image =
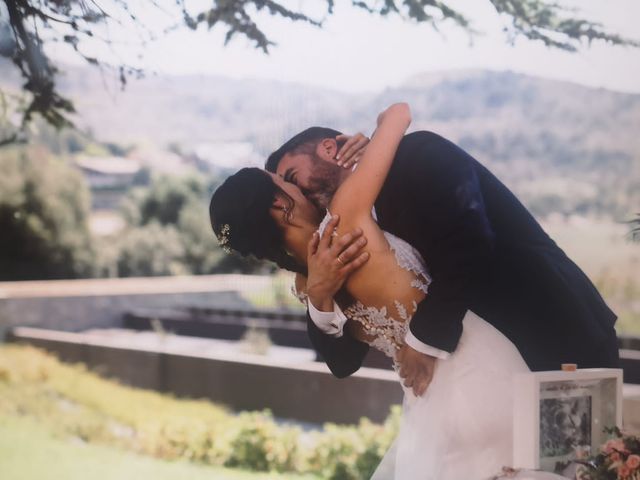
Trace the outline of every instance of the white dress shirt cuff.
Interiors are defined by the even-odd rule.
[[[415,350],[442,360],[448,359],[451,354],[450,353],[436,348],[428,345],[422,342],[415,337],[409,329],[405,336],[405,342],[411,347]]]
[[[333,311],[329,312],[320,311],[313,305],[311,301],[308,301],[309,314],[314,324],[324,333],[336,337],[341,337],[343,334],[343,329],[347,319],[346,317],[337,304],[333,302],[334,307]]]

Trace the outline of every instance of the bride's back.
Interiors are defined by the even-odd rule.
[[[383,232],[371,216],[355,218],[351,217],[348,207],[344,208],[340,205],[331,205],[332,210],[340,214],[340,230],[347,231],[357,227],[361,228],[367,240],[367,250],[370,255],[369,260],[349,277],[346,283],[346,289],[355,301],[367,307],[386,312],[385,316],[399,322],[407,322],[406,314],[410,316],[415,310],[415,306],[424,298],[425,293],[414,285],[424,285],[424,280],[417,274],[400,266],[396,256]],[[350,321],[350,331],[362,340],[371,340],[371,336],[366,334],[362,326]]]

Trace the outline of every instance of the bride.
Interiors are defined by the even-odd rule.
[[[345,334],[382,351],[391,358],[397,371],[396,355],[403,344],[409,321],[418,304],[428,293],[431,280],[421,255],[404,241],[380,229],[372,216],[372,208],[388,173],[398,146],[412,118],[407,104],[394,104],[379,115],[375,133],[356,170],[344,181],[336,192],[324,217],[294,184],[286,182],[279,176],[256,168],[245,168],[228,178],[213,195],[210,207],[211,225],[221,244],[228,249],[276,262],[280,267],[297,272],[296,288],[303,295],[305,290],[307,247],[314,234],[321,233],[333,215],[340,215],[339,229],[345,231],[360,227],[368,241],[369,260],[349,277],[345,285],[350,302],[341,306],[349,319],[345,327]],[[528,371],[526,364],[513,344],[490,324],[469,312],[463,322],[463,333],[457,349],[448,360],[438,361],[432,382],[424,395],[417,397],[405,386],[403,418],[398,438],[383,460],[373,478],[404,480],[447,480],[482,479],[495,474],[512,462],[512,381],[514,374]]]

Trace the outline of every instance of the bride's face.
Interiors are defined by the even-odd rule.
[[[288,221],[286,223],[296,226],[302,226],[306,225],[317,226],[321,219],[321,215],[315,206],[302,192],[298,186],[286,181],[279,175],[267,172],[276,186],[286,193],[293,201],[293,206],[285,198],[280,198],[276,199],[274,217],[278,220],[278,215],[282,216],[283,209],[288,209],[287,217]],[[277,208],[281,208],[280,212]]]

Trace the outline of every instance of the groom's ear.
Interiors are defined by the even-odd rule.
[[[328,162],[337,163],[336,156],[338,152],[338,146],[336,140],[333,138],[326,138],[317,143],[316,149],[316,153],[319,157]]]

